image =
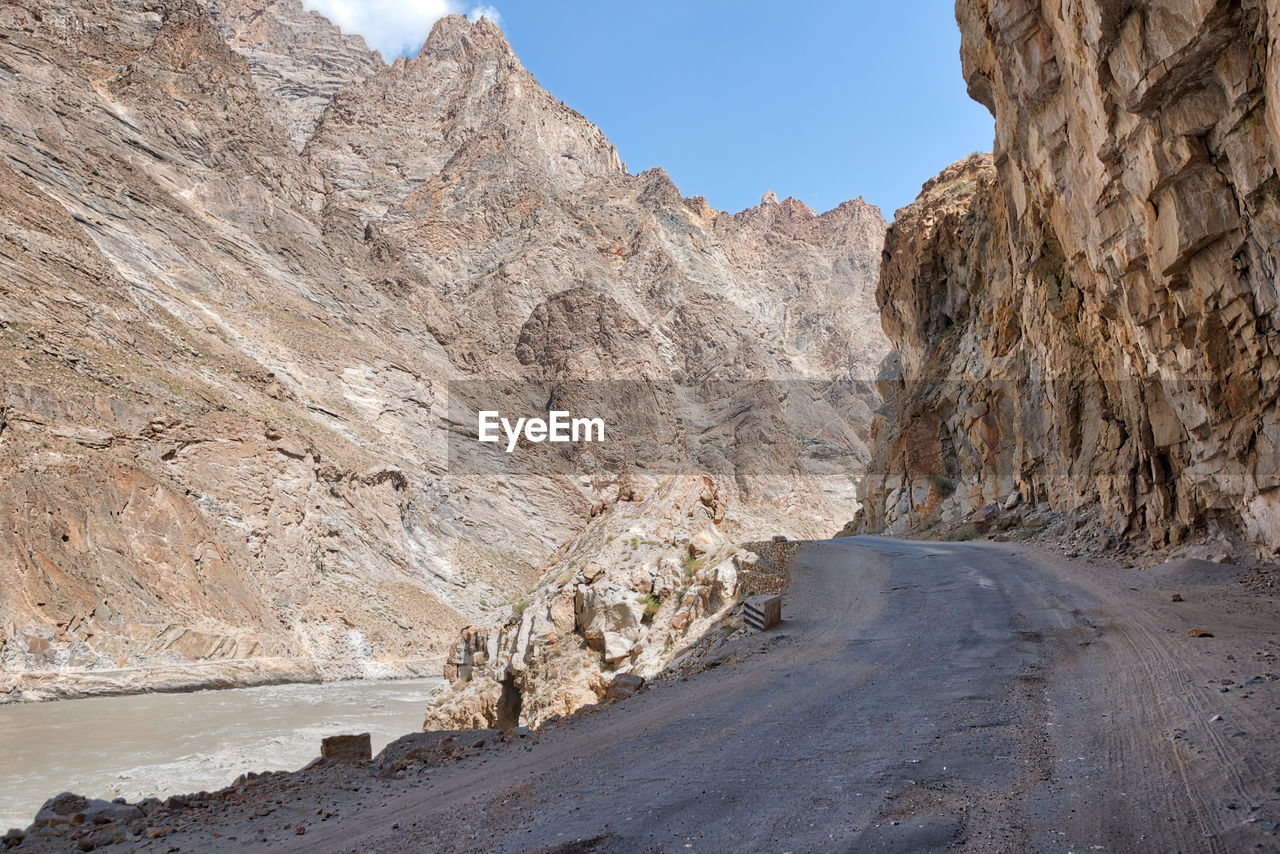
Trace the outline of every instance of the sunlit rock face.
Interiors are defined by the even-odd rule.
[[[0,7],[0,472],[0,699],[300,678],[437,673],[460,628],[506,615],[582,532],[668,518],[685,500],[664,478],[713,474],[721,500],[716,536],[754,540],[757,524],[792,533],[830,533],[851,510],[850,477],[862,472],[875,393],[867,380],[887,347],[875,316],[874,281],[885,224],[878,210],[858,199],[822,214],[774,197],[734,216],[682,195],[661,169],[631,176],[599,129],[539,87],[491,23],[443,18],[417,56],[392,65],[293,0],[52,1]],[[476,409],[497,406],[513,416],[544,414],[554,402],[619,413],[621,435],[637,412],[658,426],[628,436],[648,457],[548,453],[526,448],[503,470],[453,466],[474,436]],[[681,534],[663,520],[673,555]]]
[[[1277,3],[961,2],[962,58],[970,94],[989,108],[997,121],[994,159],[972,158],[945,171],[898,217],[888,236],[877,297],[898,356],[881,385],[892,398],[876,428],[875,461],[864,487],[870,528],[897,530],[962,521],[1017,492],[1025,502],[1098,517],[1116,535],[1138,532],[1154,546],[1174,543],[1207,526],[1237,526],[1267,551],[1280,548],[1280,420],[1276,406],[1280,367],[1277,247],[1280,213],[1277,35]]]

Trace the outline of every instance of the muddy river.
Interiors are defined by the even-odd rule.
[[[246,771],[298,769],[319,755],[320,740],[327,735],[370,731],[375,753],[396,737],[420,729],[429,692],[441,679],[288,685],[171,694],[154,694],[0,706],[0,830],[27,826],[44,800],[66,790],[96,798],[138,798],[221,788]]]

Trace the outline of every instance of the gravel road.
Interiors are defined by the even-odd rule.
[[[1142,572],[1063,558],[1027,547],[988,543],[912,542],[863,537],[806,544],[797,555],[781,628],[736,640],[718,665],[683,680],[660,681],[630,701],[405,780],[379,780],[361,769],[287,786],[267,818],[249,802],[206,806],[148,844],[155,850],[234,850],[240,846],[307,851],[932,851],[1277,851],[1280,804],[1280,671],[1276,601],[1235,583],[1238,568],[1185,562]],[[1191,627],[1215,636],[1188,637]]]

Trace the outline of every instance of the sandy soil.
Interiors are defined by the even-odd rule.
[[[1280,851],[1280,678],[1280,623],[1275,596],[1238,583],[1239,568],[1185,561],[1142,571],[1063,557],[1012,544],[915,542],[863,537],[807,544],[798,555],[780,629],[735,639],[695,675],[654,683],[639,695],[597,713],[480,749],[461,749],[437,766],[412,769],[403,778],[380,777],[373,767],[333,767],[261,779],[217,794],[153,808],[146,818],[27,839],[22,850],[60,850],[117,839],[103,850],[221,851],[260,847],[304,851],[928,851],[947,847],[978,851]]]

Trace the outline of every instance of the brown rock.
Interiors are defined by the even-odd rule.
[[[321,757],[330,762],[344,764],[362,764],[372,760],[371,741],[371,735],[367,733],[355,735],[340,735],[327,737],[322,740],[321,751]]]
[[[1260,547],[1280,551],[1280,406],[1280,296],[1273,281],[1280,235],[1280,141],[1274,85],[1277,65],[1259,45],[1275,44],[1276,16],[1240,4],[1170,3],[1153,15],[1146,5],[1084,0],[1068,15],[1048,0],[961,0],[956,5],[968,91],[996,116],[995,156],[971,155],[927,183],[915,203],[898,212],[886,240],[877,300],[897,357],[885,366],[885,408],[875,422],[873,458],[863,488],[867,529],[900,532],[958,518],[1018,489],[1028,502],[1099,521],[1118,536],[1140,534],[1153,548],[1177,544],[1212,518],[1233,517]],[[921,482],[945,477],[955,492],[939,500],[917,500]]]
[[[612,680],[605,695],[605,699],[622,700],[631,697],[644,685],[645,679],[637,674],[627,673],[618,673]]]

